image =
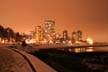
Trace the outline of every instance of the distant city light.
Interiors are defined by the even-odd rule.
[[[90,38],[88,38],[86,39],[87,43],[88,43],[92,45],[93,44],[93,40]]]
[[[78,44],[82,43],[79,41],[74,42],[77,44]]]
[[[2,39],[1,43],[5,43],[4,39],[3,41]]]
[[[32,32],[31,30],[28,34],[21,33],[21,35],[19,32],[15,33],[9,28],[8,27],[6,31],[7,33],[6,37],[3,35],[0,36],[0,43],[8,43],[10,44],[16,42],[23,42],[21,41],[25,40],[27,44],[35,43],[38,44],[66,44],[70,45],[75,44],[79,45],[84,44],[89,44],[87,43],[92,44],[93,44],[93,40],[91,38],[87,38],[87,39],[86,41],[82,40],[82,36],[83,34],[81,30],[73,31],[71,36],[69,36],[68,31],[69,30],[64,30],[62,33],[62,34],[56,32],[55,21],[53,20],[45,20],[44,25],[42,26],[38,25],[40,26],[35,26],[35,28]],[[2,37],[3,36],[5,37]]]
[[[67,44],[72,45],[72,41],[71,40],[67,42],[69,43]]]
[[[27,44],[35,43],[37,42],[33,39],[29,40],[30,39],[27,39],[25,40]]]
[[[40,42],[43,44],[47,44],[48,41],[45,39],[42,41]]]

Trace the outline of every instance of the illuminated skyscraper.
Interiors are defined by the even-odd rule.
[[[72,42],[75,42],[77,40],[77,36],[76,32],[72,32]]]
[[[69,31],[65,30],[63,32],[63,41],[67,41],[68,39],[68,32]]]
[[[30,31],[29,33],[30,37],[30,39],[33,39],[34,38],[35,32],[34,31]]]
[[[36,26],[35,31],[35,39],[38,44],[41,39],[41,26]]]
[[[43,28],[44,31],[44,35],[46,39],[47,37],[47,40],[54,40],[55,36],[55,21],[49,20],[45,20],[44,29]]]
[[[78,31],[72,33],[72,40],[75,41],[80,41],[82,38],[82,31],[78,30]]]
[[[46,31],[44,31],[50,34],[53,34],[55,31],[55,21],[49,20],[45,20],[45,26],[44,26]]]
[[[77,33],[78,39],[76,40],[81,40],[82,38],[82,31],[78,30]]]

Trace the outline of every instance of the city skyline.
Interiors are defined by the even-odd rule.
[[[72,32],[77,30],[81,30],[84,34],[83,33],[83,38],[90,37],[92,38],[96,41],[108,41],[108,37],[107,33],[108,29],[107,26],[108,28],[108,4],[107,6],[108,1],[106,0],[81,0],[83,1],[77,0],[78,1],[74,0],[53,0],[55,1],[51,0],[1,0],[0,3],[0,24],[4,26],[5,27],[10,27],[16,32],[23,32],[27,33],[30,31],[34,30],[35,26],[42,25],[44,25],[44,20],[51,19],[49,20],[54,20],[56,25],[56,31],[62,33],[63,30],[67,30],[69,32],[70,36]]]

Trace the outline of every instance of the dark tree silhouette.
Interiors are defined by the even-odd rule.
[[[3,26],[1,24],[0,26],[0,36],[3,40],[4,36],[4,33],[5,31]]]
[[[16,33],[15,34],[15,41],[17,42],[21,42],[23,40],[23,36],[19,34],[19,32],[18,32]]]
[[[10,40],[10,38],[14,38],[15,36],[14,35],[14,31],[10,28],[9,27],[5,29],[5,35],[8,40]]]

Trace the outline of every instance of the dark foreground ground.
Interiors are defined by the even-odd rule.
[[[32,72],[32,70],[28,63],[23,56],[22,56],[18,53],[14,51],[13,50],[6,47],[0,47],[0,72]]]
[[[108,72],[108,52],[88,52],[80,53],[76,53],[65,51],[60,50],[48,49],[44,49],[37,51],[33,53],[30,53],[38,57],[45,62],[55,69],[59,72]]]

